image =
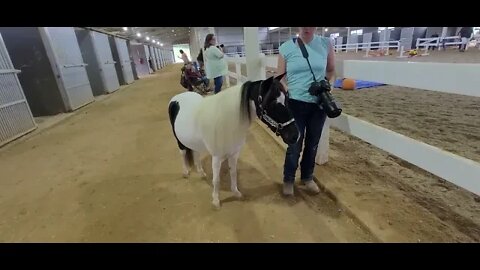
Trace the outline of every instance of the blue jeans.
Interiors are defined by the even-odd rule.
[[[219,76],[219,77],[214,78],[214,86],[215,84],[214,93],[217,94],[221,90],[223,82],[223,76]]]
[[[303,151],[302,159],[300,164],[301,168],[301,180],[304,182],[312,180],[315,164],[315,158],[324,123],[326,119],[326,114],[316,103],[308,103],[292,99],[290,99],[288,105],[293,115],[296,124],[300,132],[300,137],[297,143],[288,146],[286,153],[284,167],[284,182],[288,182],[293,183],[295,180],[295,176],[298,165],[299,158],[302,151],[302,146],[305,138],[305,148]]]

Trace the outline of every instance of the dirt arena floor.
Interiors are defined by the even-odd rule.
[[[152,77],[140,80],[105,99],[85,107],[73,116],[29,139],[3,148],[0,152],[0,242],[375,242],[375,238],[339,210],[338,206],[325,193],[312,197],[313,205],[300,198],[292,200],[283,198],[281,194],[282,151],[259,126],[253,126],[246,145],[239,160],[239,188],[246,197],[244,201],[235,200],[230,192],[227,165],[222,168],[221,210],[213,210],[211,204],[211,160],[205,157],[204,166],[209,177],[206,181],[194,172],[188,180],[181,178],[181,159],[168,118],[167,110],[170,97],[185,90],[178,84],[180,66],[170,66]]]
[[[480,98],[397,86],[389,85],[353,91],[334,90],[334,95],[343,105],[346,113],[466,158],[480,162]],[[373,147],[363,144],[357,154],[367,160],[365,167],[357,166],[356,161],[352,162],[353,169],[370,171],[364,179],[383,179],[383,183],[397,188],[398,192],[394,194],[385,193],[380,190],[371,189],[372,185],[362,190],[360,183],[350,188],[359,189],[356,194],[374,194],[383,193],[392,200],[398,214],[403,216],[399,226],[418,234],[420,240],[428,231],[432,232],[432,227],[428,229],[424,228],[425,218],[417,217],[417,227],[407,226],[415,223],[416,203],[439,219],[429,225],[440,230],[453,225],[452,230],[458,230],[472,237],[476,243],[480,241],[480,230],[478,229],[480,208],[480,198],[473,194],[419,169],[382,151],[370,151]],[[390,57],[364,58],[370,60],[443,62],[448,63],[480,63],[480,51],[474,49],[463,53],[452,51],[431,52],[430,56],[405,59],[397,59]],[[362,59],[362,55],[351,53],[337,54],[337,60]],[[373,177],[377,172],[378,165],[390,169],[386,175]],[[391,211],[383,211],[384,215],[376,214],[375,218],[391,219]],[[352,139],[336,131],[331,131],[349,143]],[[447,239],[437,238],[433,241],[443,241]],[[417,202],[414,204],[405,204],[409,201]],[[382,211],[377,205],[370,205]],[[342,185],[349,185],[346,180]]]
[[[383,86],[352,91],[337,90],[333,91],[334,96],[341,102],[346,113],[407,136],[461,156],[480,162],[480,98],[468,96],[387,85]]]
[[[316,168],[316,177],[336,193],[335,200],[327,192],[311,197],[301,187],[297,187],[295,199],[281,196],[281,185],[284,151],[262,127],[254,123],[239,160],[239,188],[246,198],[241,201],[234,199],[229,189],[228,172],[224,163],[221,175],[221,191],[222,209],[214,210],[211,205],[211,162],[209,156],[202,159],[209,179],[202,179],[194,171],[188,181],[181,176],[181,160],[167,116],[167,105],[170,98],[183,90],[179,84],[180,66],[172,65],[154,75],[144,79],[82,109],[69,118],[46,130],[0,149],[0,242],[378,242],[478,242],[480,238],[480,202],[479,198],[361,141],[332,130],[330,162]],[[356,217],[352,217],[343,210],[341,204],[348,205]]]

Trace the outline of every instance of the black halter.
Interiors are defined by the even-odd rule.
[[[264,107],[262,93],[261,93],[263,81],[260,82],[260,83],[257,101],[255,102],[257,115],[259,119],[263,122],[273,130],[277,136],[279,136],[282,129],[295,121],[293,117],[289,120],[287,122],[281,123],[276,122],[275,120],[268,115],[266,110]],[[286,105],[288,109],[288,93],[284,92],[283,92],[286,98],[285,103],[285,107]],[[266,95],[270,90],[269,88],[266,92]]]

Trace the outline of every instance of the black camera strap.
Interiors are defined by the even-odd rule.
[[[312,68],[308,58],[309,56],[308,52],[301,38],[297,37],[297,41],[303,56],[306,59],[313,77],[314,82],[317,82]]]

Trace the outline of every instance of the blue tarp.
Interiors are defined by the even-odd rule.
[[[379,86],[385,85],[386,84],[380,83],[367,81],[359,80],[355,80],[356,84],[355,89],[369,88]],[[334,88],[339,88],[341,89],[343,79],[337,79],[334,84]]]

